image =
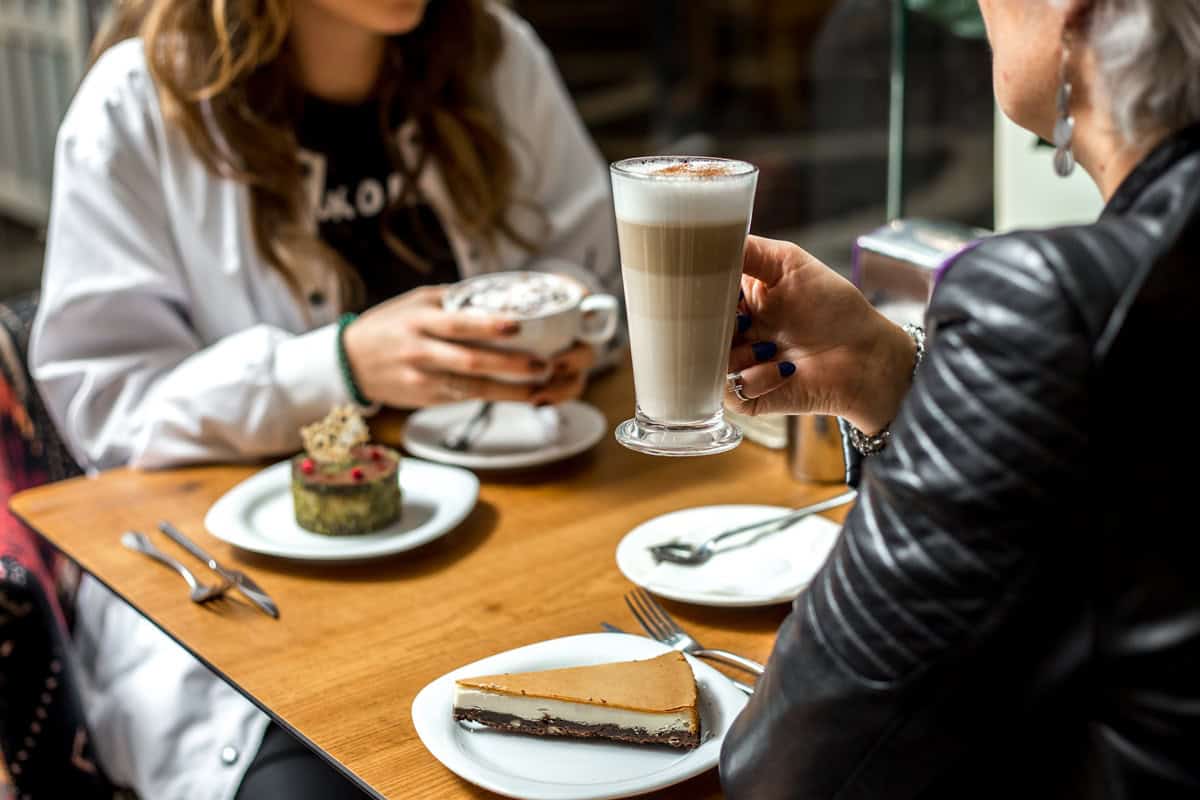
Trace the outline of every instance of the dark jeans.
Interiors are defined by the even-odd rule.
[[[265,733],[262,745],[248,770],[234,800],[276,800],[283,798],[290,800],[366,800],[368,796],[307,747],[273,722]]]

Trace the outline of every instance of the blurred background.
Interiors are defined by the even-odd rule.
[[[1001,230],[1026,220],[1087,219],[1100,201],[1079,184],[1053,181],[1047,152],[1028,134],[1010,129],[996,114],[991,96],[990,56],[974,0],[513,0],[510,4],[530,21],[550,48],[585,121],[607,160],[652,153],[723,155],[751,160],[762,168],[754,232],[795,240],[837,268],[848,268],[853,239],[897,215],[930,217]],[[41,230],[46,218],[54,131],[84,67],[87,44],[107,5],[106,0],[0,0],[0,298],[37,284],[41,260]]]

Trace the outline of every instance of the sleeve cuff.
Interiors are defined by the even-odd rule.
[[[331,407],[353,402],[341,376],[337,353],[337,324],[330,324],[310,332],[280,342],[276,350],[274,363],[275,381],[295,413],[302,418],[319,418],[325,415]]]

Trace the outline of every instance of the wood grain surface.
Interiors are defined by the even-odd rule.
[[[594,451],[566,462],[517,473],[483,474],[478,506],[456,531],[419,550],[375,562],[336,566],[283,561],[238,551],[205,532],[202,517],[217,498],[256,470],[254,466],[208,466],[150,473],[122,469],[30,490],[15,497],[11,508],[42,534],[271,714],[383,798],[482,798],[495,796],[456,777],[423,749],[410,718],[411,700],[428,682],[461,665],[518,646],[560,636],[598,631],[601,620],[638,631],[621,598],[631,587],[615,566],[615,546],[628,530],[656,515],[695,506],[724,503],[799,505],[834,494],[840,487],[796,483],[788,476],[782,454],[748,443],[722,456],[692,459],[652,458],[624,450],[609,435]],[[162,549],[204,572],[194,559],[154,530],[159,519],[169,519],[225,563],[246,570],[278,602],[282,618],[273,621],[237,596],[203,607],[190,604],[179,576],[118,545],[126,529],[146,531]],[[765,661],[787,607],[724,610],[666,602],[674,617],[705,643]],[[632,373],[627,366],[595,381],[587,397],[606,414],[610,428],[633,412]],[[683,799],[721,797],[715,770],[654,797]],[[377,440],[398,443],[404,416],[386,413],[373,422]]]

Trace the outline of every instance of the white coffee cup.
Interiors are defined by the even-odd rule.
[[[609,294],[588,294],[586,287],[576,280],[559,274],[542,272],[509,271],[479,275],[457,283],[446,292],[442,302],[445,309],[507,317],[520,322],[520,330],[517,334],[486,342],[486,346],[498,349],[527,352],[545,361],[581,342],[602,346],[613,338],[619,323],[619,304],[617,298]],[[553,301],[541,307],[520,311],[492,309],[469,304],[469,298],[485,288],[493,290],[502,289],[510,281],[515,290],[527,281],[536,281],[539,286],[552,286],[557,292]]]

